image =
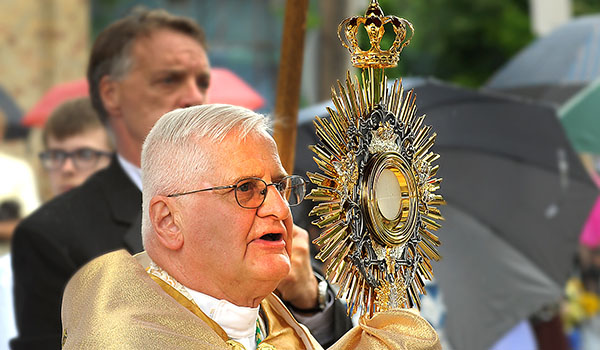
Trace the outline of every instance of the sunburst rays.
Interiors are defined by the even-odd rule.
[[[308,173],[310,181],[318,186],[306,197],[317,203],[309,215],[319,216],[312,223],[322,229],[321,235],[313,241],[321,248],[317,258],[327,263],[326,274],[328,279],[340,287],[338,295],[348,301],[348,314],[354,314],[360,308],[363,314],[371,315],[375,312],[396,307],[420,307],[419,295],[425,293],[424,281],[433,278],[431,259],[438,260],[440,256],[437,251],[440,241],[434,233],[441,225],[437,222],[443,218],[437,206],[445,203],[442,196],[434,192],[440,188],[441,178],[435,178],[439,166],[431,164],[440,157],[431,151],[436,135],[429,126],[422,125],[426,115],[418,116],[414,91],[405,92],[399,80],[389,89],[383,71],[370,68],[362,71],[362,86],[355,75],[353,81],[348,72],[344,84],[338,81],[336,90],[332,88],[332,99],[335,109],[328,108],[329,118],[317,118],[314,122],[320,142],[310,148],[321,173]],[[394,219],[381,215],[373,187],[383,169],[391,169],[396,175],[402,193],[400,211]]]

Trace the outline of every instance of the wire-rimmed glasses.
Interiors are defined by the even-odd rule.
[[[235,197],[237,202],[242,208],[253,209],[259,208],[265,201],[268,186],[274,186],[289,206],[295,206],[301,203],[304,197],[306,184],[304,179],[300,176],[296,175],[290,175],[277,182],[267,184],[262,178],[250,177],[241,179],[232,185],[220,186],[185,192],[172,194],[167,197],[176,197],[200,192],[225,189],[234,189]]]

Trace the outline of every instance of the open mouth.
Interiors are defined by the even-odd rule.
[[[282,234],[273,233],[269,233],[262,236],[260,239],[268,241],[280,241],[282,238]]]

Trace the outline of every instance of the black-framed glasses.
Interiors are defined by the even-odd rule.
[[[274,186],[289,206],[295,206],[301,203],[305,195],[305,189],[306,185],[305,181],[301,176],[295,175],[290,175],[275,183],[267,184],[263,179],[254,177],[245,178],[238,181],[232,185],[220,186],[185,192],[172,194],[167,197],[176,197],[200,192],[225,189],[234,189],[235,197],[237,202],[242,208],[253,209],[259,208],[265,201],[268,186]]]
[[[111,152],[101,151],[85,147],[83,148],[79,148],[70,152],[58,149],[50,149],[39,153],[40,160],[44,168],[48,170],[56,170],[61,168],[64,164],[67,158],[71,158],[75,168],[78,170],[87,170],[96,166],[99,160],[103,157],[109,157],[113,154]]]

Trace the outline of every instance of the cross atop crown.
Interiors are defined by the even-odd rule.
[[[383,12],[379,5],[377,0],[372,0],[370,5],[366,11],[364,17],[358,16],[348,18],[341,22],[338,28],[338,36],[342,43],[351,53],[351,61],[353,65],[358,68],[366,68],[370,67],[379,68],[388,68],[397,66],[402,49],[409,44],[414,32],[414,29],[411,23],[405,19],[394,16],[384,16]],[[381,41],[386,31],[384,26],[389,23],[392,25],[395,35],[394,42],[388,50],[381,49]],[[367,51],[361,49],[358,44],[358,31],[361,25],[363,25],[369,37],[370,47]],[[410,35],[407,39],[407,27],[410,28]]]

